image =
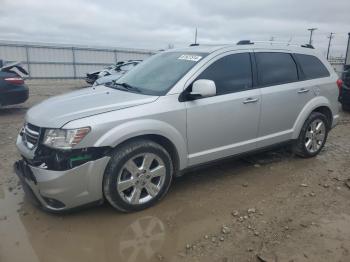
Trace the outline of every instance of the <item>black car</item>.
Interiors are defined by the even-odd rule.
[[[24,80],[14,69],[17,69],[21,74],[28,75],[27,71],[22,67],[21,67],[19,63],[13,63],[0,67],[0,107],[3,106],[17,104],[25,102],[29,96],[29,88],[25,85]]]
[[[340,89],[339,101],[341,102],[343,110],[346,111],[350,111],[350,64],[349,66],[345,66],[344,71],[342,74],[341,80],[338,80],[338,85]]]

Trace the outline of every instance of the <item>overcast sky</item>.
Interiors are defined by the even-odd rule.
[[[150,0],[146,1],[124,0],[102,0],[98,1],[82,0],[0,0],[0,39],[86,45],[160,49],[172,44],[176,47],[184,46],[193,42],[195,27],[198,27],[198,42],[203,43],[234,43],[241,39],[268,40],[273,37],[275,41],[291,41],[295,43],[307,43],[310,35],[306,28],[318,27],[314,34],[314,45],[325,54],[328,42],[327,36],[331,31],[336,33],[332,43],[331,55],[345,55],[347,39],[347,34],[350,30],[350,0],[292,0],[250,0]]]

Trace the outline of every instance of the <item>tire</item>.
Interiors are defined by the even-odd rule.
[[[304,158],[308,158],[316,156],[322,149],[327,139],[328,134],[329,130],[330,124],[327,118],[324,114],[317,112],[312,112],[308,118],[305,122],[302,128],[298,138],[295,143],[293,147],[293,152],[300,157]],[[318,124],[321,123],[324,125],[324,128],[320,128],[323,127]],[[316,122],[316,127],[311,125]],[[319,126],[319,130],[315,129]],[[320,131],[322,129],[322,136]],[[309,146],[311,142],[311,147]]]
[[[144,139],[138,139],[126,143],[120,147],[114,150],[105,171],[103,182],[103,186],[104,196],[111,205],[118,210],[124,212],[130,212],[143,210],[154,205],[165,196],[168,191],[172,181],[174,171],[172,161],[168,152],[160,145],[152,141]]]

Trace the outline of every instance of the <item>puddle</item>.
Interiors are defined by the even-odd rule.
[[[176,180],[171,191],[165,199],[154,207],[137,213],[123,214],[115,211],[107,204],[102,206],[64,215],[51,215],[41,211],[34,207],[25,199],[22,207],[18,204],[24,200],[22,190],[16,191],[17,196],[0,186],[0,204],[1,216],[7,216],[6,220],[0,221],[0,261],[7,262],[24,261],[28,262],[45,261],[55,262],[80,261],[123,261],[127,262],[144,261],[157,261],[159,257],[166,257],[169,261],[178,259],[179,251],[183,252],[187,242],[203,237],[203,230],[218,231],[218,226],[230,216],[230,211],[219,216],[215,211],[219,207],[216,203],[218,199],[213,199],[204,192],[214,192],[219,184],[213,187],[213,183],[221,178],[237,179],[216,166],[202,171],[198,175],[190,175]],[[198,179],[202,180],[198,185]]]

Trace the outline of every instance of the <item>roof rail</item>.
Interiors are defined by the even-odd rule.
[[[295,46],[307,48],[314,49],[314,47],[310,44],[299,45],[295,44],[291,44],[290,42],[286,42],[270,41],[256,41],[252,42],[251,40],[239,40],[241,41],[237,42],[237,45],[248,45],[264,43],[272,45],[278,45]]]
[[[237,42],[237,45],[246,45],[255,44],[249,40],[239,40],[241,41]]]
[[[314,46],[310,44],[303,44],[305,45],[301,45],[301,47],[307,48],[314,49]]]

